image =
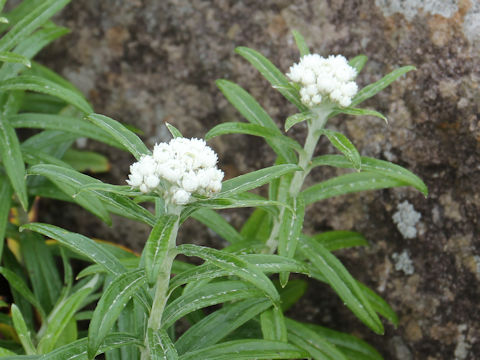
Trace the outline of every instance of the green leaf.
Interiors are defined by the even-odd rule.
[[[400,166],[387,161],[366,157],[361,157],[362,165],[362,172],[369,172],[390,177],[397,180],[404,182],[420,191],[424,196],[428,196],[428,189],[422,180],[417,176],[408,170]],[[323,155],[325,156],[320,156],[313,159],[310,168],[311,169],[315,167],[324,165],[343,168],[351,168],[351,163],[342,156],[336,155]]]
[[[110,170],[110,164],[107,158],[104,156],[95,152],[89,151],[80,151],[72,149],[68,149],[63,158],[61,159],[70,165],[76,170],[80,172],[87,172],[87,171],[95,173],[106,172]]]
[[[308,120],[312,118],[312,113],[308,111],[300,113],[298,113],[290,116],[286,119],[285,124],[285,131],[288,131],[290,128],[298,123]]]
[[[129,130],[123,125],[117,121],[110,118],[106,116],[98,114],[89,114],[88,119],[112,136],[116,140],[120,143],[138,160],[144,155],[150,154],[150,152],[143,142],[136,134]]]
[[[86,192],[78,193],[77,189],[86,183],[95,182],[99,181],[74,170],[54,165],[44,164],[42,165],[33,165],[28,171],[29,174],[46,176],[45,177],[51,181],[67,195],[71,197],[74,201],[101,219],[108,224],[111,224],[111,220],[109,215],[102,203],[96,195]]]
[[[175,138],[182,138],[183,136],[179,130],[175,127],[172,125],[168,123],[165,123],[165,124],[167,128],[170,132],[174,139]]]
[[[302,153],[303,149],[298,142],[286,136],[279,134],[279,132],[260,125],[244,123],[234,122],[227,122],[218,125],[213,128],[205,135],[205,139],[208,140],[214,137],[226,134],[233,134],[235,133],[252,135],[262,137],[269,140],[277,142],[279,145],[287,147]]]
[[[0,51],[7,51],[17,44],[31,33],[38,27],[42,25],[51,17],[65,6],[70,0],[44,0],[35,7],[30,6],[28,9],[29,11],[22,16],[18,22],[14,25],[12,29],[5,34],[0,40]]]
[[[262,313],[260,317],[260,321],[262,333],[265,340],[274,340],[278,341],[287,342],[287,331],[285,321],[282,310],[277,308],[278,309],[270,309]]]
[[[371,304],[375,311],[389,321],[396,327],[398,326],[399,322],[398,316],[393,309],[389,306],[387,302],[372,290],[362,283],[358,281],[358,285],[363,292],[364,292],[365,296]]]
[[[395,70],[388,74],[378,81],[369,85],[368,85],[360,90],[353,99],[351,105],[352,107],[357,105],[369,98],[375,95],[401,76],[408,72],[417,69],[413,66],[405,66]]]
[[[317,201],[353,192],[388,188],[395,187],[408,186],[409,184],[405,182],[375,173],[365,172],[353,173],[343,175],[321,182],[306,189],[302,193],[308,205]]]
[[[0,53],[0,62],[18,63],[22,64],[27,67],[31,67],[31,63],[29,59],[21,55],[12,52],[4,51]]]
[[[145,264],[145,272],[150,286],[154,285],[161,270],[163,270],[162,266],[166,260],[169,250],[175,247],[176,237],[179,224],[179,217],[174,215],[166,215],[159,217],[148,238],[143,253]]]
[[[149,347],[150,360],[175,360],[179,358],[176,350],[169,336],[165,330],[161,329],[155,332],[149,328],[147,331],[147,340]]]
[[[210,346],[196,351],[190,352],[180,356],[180,360],[195,360],[199,359],[220,360],[249,360],[254,359],[258,360],[263,359],[295,359],[308,357],[308,353],[291,344],[277,341],[259,340],[247,339],[249,340],[238,340],[230,341]]]
[[[342,113],[349,115],[358,116],[372,116],[377,117],[382,119],[387,123],[388,123],[388,119],[382,114],[374,110],[349,107],[341,107],[343,108],[339,108],[334,111],[335,114]]]
[[[229,280],[216,282],[199,287],[185,293],[176,299],[167,306],[162,317],[162,328],[166,329],[175,323],[179,319],[187,314],[199,309],[225,302],[232,301],[238,301],[250,298],[257,298],[262,296],[262,292],[258,289],[241,281]]]
[[[252,284],[263,291],[267,297],[271,299],[276,304],[278,304],[279,298],[279,294],[269,279],[261,271],[251,264],[237,256],[219,250],[188,244],[177,246],[177,251],[187,256],[195,256],[211,262],[220,268],[230,271],[235,275],[247,282]]]
[[[321,130],[320,133],[326,135],[329,140],[334,147],[344,154],[344,155],[352,164],[355,169],[360,170],[361,168],[361,158],[359,152],[346,136],[340,133],[329,130]]]
[[[384,330],[380,320],[356,282],[338,259],[333,255],[319,243],[309,241],[301,237],[301,245],[300,249],[304,255],[308,258],[314,268],[322,274],[326,280],[335,291],[349,309],[363,322],[377,334],[383,334]]]
[[[99,141],[123,150],[126,148],[122,145],[109,134],[95,125],[83,119],[60,115],[50,114],[28,113],[21,113],[9,117],[8,120],[13,127],[18,128],[31,128],[53,130],[58,130]]]
[[[30,232],[26,232],[21,234],[20,244],[24,262],[29,274],[30,282],[32,285],[35,296],[39,301],[43,309],[48,313],[52,310],[60,295],[62,286],[60,278],[54,258],[50,250],[46,244],[42,236],[38,234]]]
[[[350,231],[327,231],[314,236],[310,237],[310,241],[316,241],[320,243],[329,251],[333,251],[352,247],[359,246],[368,246],[368,243],[364,236],[359,233]]]
[[[222,79],[216,81],[216,84],[224,95],[239,112],[251,123],[255,125],[261,126],[277,133],[277,135],[281,135],[280,131],[277,127],[275,123],[267,113],[250,94],[238,85],[232,82]],[[287,149],[283,148],[281,144],[276,140],[270,138],[266,140],[275,152],[292,163],[296,162],[295,154]]]
[[[11,356],[14,357],[12,356],[17,356],[17,354],[7,349],[0,347],[0,358]]]
[[[24,280],[14,272],[5,267],[0,267],[0,274],[2,274],[8,282],[10,287],[14,289],[26,300],[35,307],[39,314],[42,320],[46,318],[46,314],[45,311],[40,303],[28,287]]]
[[[175,346],[179,354],[194,351],[215,344],[224,338],[233,331],[257,315],[271,306],[271,302],[263,297],[261,298],[243,300],[226,306],[212,313],[189,328],[176,342]]]
[[[219,214],[213,210],[204,208],[200,208],[191,215],[195,219],[209,228],[215,232],[221,237],[231,243],[236,243],[242,241],[243,239],[242,235],[235,229]]]
[[[254,207],[260,207],[265,209],[275,215],[278,211],[277,207],[285,206],[286,205],[280,202],[264,199],[256,199],[220,198],[214,198],[209,200],[201,201],[194,203],[194,207],[195,206],[212,209],[227,209],[231,208]]]
[[[144,270],[134,270],[118,276],[112,281],[104,292],[96,307],[89,327],[88,340],[88,356],[91,360],[95,355],[123,309],[128,302],[138,290],[146,281]]]
[[[362,54],[356,56],[350,60],[349,61],[349,65],[354,68],[357,72],[357,76],[359,74],[365,65],[368,60],[368,57]]]
[[[348,360],[346,356],[327,340],[301,323],[300,323],[287,318],[285,319],[287,327],[289,340],[301,348],[309,352],[310,356],[319,360]]]
[[[38,349],[39,354],[45,354],[53,350],[55,346],[77,311],[81,308],[87,296],[93,292],[99,282],[99,277],[96,276],[74,293],[68,297],[59,302],[48,316],[46,328],[42,328],[38,335],[39,338]]]
[[[310,54],[310,51],[308,46],[306,43],[304,38],[301,33],[296,30],[292,30],[293,38],[294,36],[295,41],[300,53],[300,57]]]
[[[267,59],[255,50],[245,47],[237,47],[235,51],[253,65],[265,78],[276,89],[289,101],[295,105],[302,112],[303,112],[309,109],[301,102],[297,89],[291,85],[286,76]]]
[[[241,229],[240,233],[245,240],[253,239],[257,239],[260,241],[267,238],[270,234],[271,224],[270,214],[263,209],[259,208],[254,210],[254,211],[244,224]]]
[[[6,119],[4,114],[0,114],[0,148],[1,158],[12,187],[16,193],[19,200],[24,210],[28,209],[28,201],[25,176],[25,167],[18,139],[14,129],[13,128]]]
[[[40,358],[43,360],[69,360],[73,359],[78,360],[87,360],[87,338],[83,338],[71,343],[63,346],[47,354],[45,354]],[[106,337],[97,354],[98,355],[107,351],[124,346],[134,345],[138,347],[142,347],[142,342],[137,338],[129,334],[121,333],[111,333]]]
[[[265,184],[281,176],[292,172],[302,170],[299,166],[292,164],[283,164],[281,165],[276,165],[266,168],[248,173],[223,182],[222,187],[222,191],[216,196],[221,197],[227,197],[253,189]]]
[[[25,39],[15,47],[14,52],[27,58],[27,59],[31,59],[44,47],[59,37],[70,32],[67,28],[56,26],[43,28],[37,31]],[[24,71],[26,67],[22,64],[14,63],[4,63],[0,68],[0,79],[5,79],[15,77],[20,71]]]
[[[21,226],[20,231],[25,229],[37,232],[58,241],[71,250],[89,259],[93,262],[99,264],[109,272],[115,275],[119,275],[125,272],[125,269],[118,259],[103,247],[92,240],[91,239],[79,234],[70,232],[64,229],[52,225],[39,223],[31,223]]]
[[[36,350],[34,346],[28,329],[22,314],[16,305],[12,303],[11,310],[12,318],[15,330],[25,351],[27,355],[36,355]]]
[[[346,355],[349,360],[383,360],[383,358],[374,348],[364,341],[359,339],[354,336],[336,331],[323,327],[317,325],[304,323],[303,326],[311,330],[337,347],[340,351]]]
[[[56,83],[65,88],[67,88],[72,91],[77,93],[81,96],[83,96],[82,92],[77,88],[69,81],[54,71],[45,66],[42,65],[37,62],[32,61],[32,69],[28,70],[28,74],[38,76],[46,79]],[[74,114],[69,113],[70,116]]]
[[[305,213],[305,200],[301,195],[291,200],[292,211],[285,209],[283,213],[283,218],[281,219],[278,243],[278,255],[290,258],[294,257],[300,235],[302,230]],[[289,272],[280,272],[280,283],[283,288],[287,284],[289,276]]]
[[[57,97],[74,106],[86,114],[90,114],[93,110],[89,103],[81,96],[79,94],[61,86],[56,83],[34,75],[22,75],[17,77],[8,79],[0,82],[0,91],[24,90],[42,93]]]
[[[10,209],[12,197],[12,189],[6,177],[0,175],[0,199],[3,199],[0,203],[0,262],[1,264],[2,255],[3,251],[4,241],[6,230],[8,224],[8,220]]]

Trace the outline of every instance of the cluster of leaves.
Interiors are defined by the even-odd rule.
[[[10,316],[1,313],[0,320],[10,340],[0,339],[0,357],[20,359],[92,359],[103,353],[108,360],[149,358],[178,359],[282,359],[293,358],[378,360],[382,358],[371,346],[351,335],[290,319],[283,314],[303,295],[307,282],[301,279],[289,280],[289,273],[303,274],[329,284],[357,317],[376,333],[384,333],[378,313],[396,325],[397,317],[389,305],[365,285],[355,280],[332,252],[340,249],[368,244],[362,235],[349,231],[332,231],[312,236],[302,233],[305,206],[317,201],[353,192],[399,186],[412,186],[426,194],[425,185],[417,176],[394,164],[361,156],[350,141],[342,134],[327,130],[321,131],[343,155],[325,155],[312,159],[305,170],[298,164],[304,150],[296,141],[282,134],[270,117],[247,91],[229,81],[219,80],[217,84],[226,97],[250,123],[223,123],[210,131],[206,138],[229,133],[241,133],[263,137],[278,156],[275,165],[225,181],[220,193],[210,199],[200,199],[184,207],[180,215],[166,214],[161,199],[153,195],[142,195],[126,186],[109,185],[79,171],[71,159],[85,160],[87,155],[67,156],[74,139],[85,136],[128,151],[137,159],[150,152],[136,134],[111,118],[95,113],[81,94],[62,78],[30,60],[40,48],[38,37],[55,29],[61,34],[46,36],[43,46],[66,31],[46,21],[69,1],[27,0],[5,16],[11,28],[0,41],[0,49],[10,53],[10,62],[0,68],[1,109],[2,199],[0,214],[1,235],[20,245],[20,252],[12,251],[13,246],[5,247],[0,272],[9,283],[14,300]],[[75,202],[107,223],[113,213],[150,225],[152,230],[141,256],[48,224],[20,221],[20,227],[8,223],[8,213],[12,206],[25,213],[34,195]],[[309,121],[313,115],[300,101],[298,91],[270,61],[252,49],[238,47],[237,52],[247,60],[301,112],[286,120],[286,129],[303,120]],[[208,226],[231,244],[220,250],[189,244],[170,247],[179,225],[190,216]],[[353,172],[327,180],[304,190],[292,198],[287,191],[296,172],[303,171],[306,175],[315,166],[351,168]],[[149,324],[166,258],[172,258],[171,278],[168,269],[165,292],[167,301],[155,330]],[[257,207],[239,232],[214,210],[238,207]],[[361,90],[352,102],[356,105],[377,93],[411,68],[399,69]],[[330,114],[371,115],[383,116],[370,110],[338,107]],[[14,131],[17,126],[44,130],[21,142]],[[78,274],[74,285],[70,259],[77,259],[91,263]],[[265,252],[266,245],[277,230],[278,255]],[[198,267],[174,258],[179,254],[204,259]],[[249,191],[266,184],[270,187],[267,199]],[[350,62],[359,72],[367,60],[359,55]],[[302,55],[309,52],[300,35],[295,34]],[[155,215],[141,206],[142,201],[156,204]],[[88,333],[78,328],[78,321],[88,321]],[[176,331],[178,324],[189,327],[185,332]],[[56,258],[61,257],[62,271],[57,268]],[[172,136],[182,135],[170,125]],[[44,237],[55,239],[53,243],[45,242]]]

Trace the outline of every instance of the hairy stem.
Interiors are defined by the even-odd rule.
[[[321,135],[319,132],[325,125],[331,110],[330,105],[312,110],[316,116],[308,122],[308,131],[304,146],[304,152],[299,155],[299,160],[298,165],[304,170],[295,172],[288,188],[288,198],[296,198],[300,192],[305,179],[309,172],[308,167],[314,154],[316,146]],[[276,251],[278,244],[278,234],[281,226],[281,222],[286,208],[282,207],[278,216],[274,220],[274,221],[271,233],[266,243],[266,247],[263,253],[273,253]]]

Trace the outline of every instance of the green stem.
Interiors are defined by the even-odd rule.
[[[309,166],[319,139],[321,135],[319,131],[324,127],[332,108],[329,105],[312,110],[315,116],[308,123],[308,131],[304,146],[304,152],[299,155],[299,160],[298,165],[304,170],[295,172],[289,186],[288,195],[287,199],[290,198],[296,198],[300,192],[305,179],[309,172]],[[266,243],[266,247],[263,253],[273,253],[276,251],[278,244],[278,234],[281,226],[281,222],[286,208],[282,207],[279,216],[275,218],[270,236]]]
[[[176,248],[176,241],[179,225],[180,218],[179,215],[168,240],[168,250],[159,270],[155,288],[155,292],[152,307],[148,321],[148,329],[150,329],[154,332],[158,331],[161,327],[162,316],[168,297],[168,292],[172,266],[174,259],[177,255]],[[148,337],[145,335],[145,342],[141,357],[142,360],[146,360],[150,359],[150,350],[148,344]]]

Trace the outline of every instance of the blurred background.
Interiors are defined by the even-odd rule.
[[[391,304],[401,318],[398,330],[388,325],[385,336],[377,336],[356,320],[327,286],[313,282],[303,299],[291,312],[291,316],[354,334],[372,343],[386,359],[412,360],[480,359],[480,191],[480,57],[480,2],[473,0],[380,0],[373,1],[311,0],[286,1],[156,0],[73,1],[55,20],[73,31],[44,51],[39,60],[62,74],[82,90],[93,104],[96,111],[141,129],[147,146],[170,139],[163,122],[169,121],[188,137],[202,137],[214,125],[227,121],[244,121],[215,86],[215,79],[226,78],[238,83],[253,95],[282,128],[284,120],[295,111],[250,65],[234,52],[235,46],[247,46],[258,50],[285,72],[299,57],[290,31],[294,28],[303,34],[312,51],[323,55],[342,54],[349,58],[359,54],[366,54],[370,60],[358,78],[361,87],[400,66],[415,65],[418,70],[408,74],[365,104],[389,117],[388,126],[380,119],[365,117],[337,117],[327,127],[344,132],[364,155],[395,162],[418,174],[430,189],[428,198],[409,188],[360,193],[317,203],[308,209],[306,231],[312,234],[326,230],[353,230],[363,233],[370,242],[369,248],[344,251],[339,255],[353,275],[373,288]],[[93,236],[127,245],[135,250],[141,248],[148,234],[148,228],[117,218],[109,229],[79,207],[45,202],[44,220]],[[229,177],[272,165],[275,155],[260,139],[241,135],[230,135],[214,139],[210,144],[219,154],[220,166]],[[111,172],[102,178],[114,184],[124,184],[132,157],[89,141],[85,146],[106,154],[111,160]],[[181,241],[222,247],[222,240],[192,220],[182,230]],[[403,201],[408,201],[407,213],[421,215],[412,238],[404,238],[393,218]],[[234,225],[240,227],[249,210],[223,213]],[[311,182],[334,176],[336,169],[323,168],[313,173]],[[288,132],[301,142],[306,130],[299,124]],[[335,153],[334,148],[322,141],[316,151],[320,153]]]

